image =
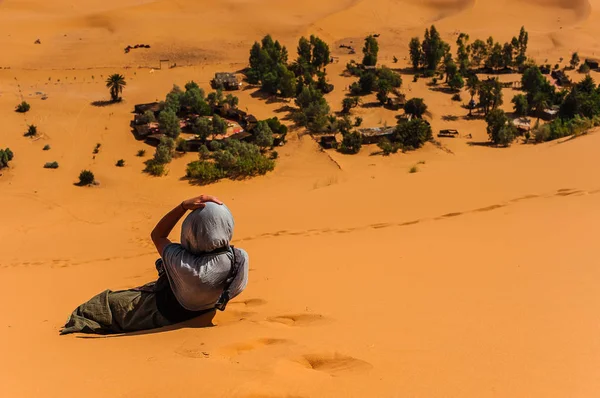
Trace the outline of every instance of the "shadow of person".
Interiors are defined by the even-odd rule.
[[[87,339],[112,338],[117,338],[135,336],[163,333],[180,329],[190,329],[214,327],[213,320],[217,311],[213,309],[197,317],[184,322],[179,323],[159,328],[153,329],[135,331],[117,334],[89,335],[77,335],[76,338]]]

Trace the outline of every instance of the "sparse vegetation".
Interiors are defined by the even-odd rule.
[[[15,110],[17,111],[15,112],[25,113],[29,111],[30,109],[30,104],[29,104],[25,101],[23,101],[19,104],[18,104]]]
[[[37,136],[38,132],[37,126],[32,124],[33,125],[28,125],[28,129],[24,136],[29,137]]]
[[[98,154],[100,150],[101,146],[101,144],[99,143],[97,143],[93,151],[93,154]]]
[[[7,149],[0,149],[0,169],[5,168],[9,166],[9,162],[13,160],[14,154],[9,148],[5,148]]]
[[[82,170],[80,174],[79,175],[79,181],[78,185],[83,186],[87,186],[95,183],[95,177],[93,173],[91,171],[87,170]]]
[[[119,167],[123,167],[125,166],[125,162],[124,159],[120,159],[116,162],[116,166]]]
[[[140,157],[144,157],[146,153],[147,152],[143,149],[140,149],[136,154],[136,156]]]
[[[43,150],[46,151],[50,150],[51,148],[52,147],[48,144],[46,144],[45,146],[44,144]]]
[[[409,173],[412,173],[410,174],[418,172],[419,170],[417,166],[413,166],[409,169]]]
[[[52,169],[57,169],[59,166],[58,162],[54,161],[53,162],[49,162],[45,163],[43,167],[45,168]]]

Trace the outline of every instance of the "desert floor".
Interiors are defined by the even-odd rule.
[[[268,32],[288,46],[293,56],[299,36],[314,33],[328,41],[339,61],[327,68],[336,90],[326,97],[336,111],[352,80],[341,76],[345,63],[361,55],[349,55],[337,45],[352,42],[359,50],[365,34],[380,33],[380,64],[391,66],[394,54],[405,68],[408,40],[434,22],[447,41],[454,42],[457,30],[506,42],[525,24],[530,34],[530,56],[552,64],[578,50],[582,57],[600,55],[600,0],[336,0],[328,1],[222,0],[149,0],[29,1],[0,0],[0,112],[2,119],[0,146],[12,148],[16,158],[0,177],[0,353],[0,396],[5,397],[381,397],[596,397],[600,389],[600,309],[598,245],[600,230],[600,133],[538,145],[515,144],[505,149],[472,144],[487,141],[484,121],[464,121],[465,109],[406,74],[403,88],[409,97],[420,96],[429,104],[433,129],[456,128],[474,138],[443,139],[441,147],[429,144],[417,151],[383,158],[369,145],[356,157],[321,151],[311,137],[296,129],[280,152],[275,171],[263,177],[199,187],[182,180],[186,164],[197,156],[191,153],[172,161],[168,177],[151,178],[140,171],[154,149],[134,139],[129,127],[134,104],[162,99],[172,85],[194,80],[206,89],[214,72],[245,68],[250,45]],[[59,329],[75,306],[102,290],[135,287],[153,279],[155,252],[148,234],[162,215],[183,199],[202,193],[216,194],[228,204],[237,219],[234,244],[249,251],[251,263],[249,288],[214,319],[215,327],[199,328],[192,322],[164,330],[113,337],[58,335]],[[239,92],[240,106],[262,119],[280,114],[286,103],[266,101],[252,89]],[[110,73],[123,73],[128,82],[122,103],[104,107],[90,105],[109,97],[103,82]],[[366,127],[395,123],[395,111],[363,107],[353,114],[363,116]],[[73,185],[81,169],[92,169],[101,185],[85,189]],[[28,124],[37,124],[42,134],[34,140],[22,136]],[[126,44],[151,43],[152,49],[122,53]],[[12,111],[23,98],[33,106],[25,115]],[[505,110],[511,110],[512,90],[504,90]],[[160,59],[168,59],[178,67],[158,69]],[[47,161],[59,161],[58,170],[42,169]],[[146,159],[134,156],[139,149],[147,149]],[[120,157],[126,160],[126,168],[114,167]],[[93,159],[94,144],[103,144]],[[416,164],[418,173],[407,173]]]

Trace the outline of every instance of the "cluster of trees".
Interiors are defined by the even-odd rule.
[[[214,114],[214,108],[218,106],[228,106],[233,109],[238,106],[239,100],[237,97],[231,94],[224,95],[222,91],[219,89],[206,95],[203,89],[198,86],[194,81],[190,81],[185,86],[185,91],[175,84],[169,93],[168,93],[164,102],[165,107],[160,113],[158,119],[159,127],[160,131],[171,138],[176,139],[181,132],[180,120],[180,116],[184,114],[192,114],[197,116],[193,122],[191,128],[194,133],[205,139],[211,135],[225,134],[227,128],[227,124],[225,120]],[[154,115],[150,110],[142,115],[141,122],[148,123],[156,121]]]
[[[213,182],[223,178],[239,178],[264,174],[274,169],[274,161],[266,156],[260,151],[258,146],[237,140],[227,140],[223,142],[214,141],[210,143],[211,149],[203,145],[199,152],[199,159],[188,164],[186,172],[186,176],[191,179],[196,180],[201,184],[205,184]]]
[[[457,91],[463,88],[465,84],[465,79],[474,76],[474,70],[483,67],[494,70],[505,68],[515,67],[522,69],[525,65],[527,58],[526,54],[528,42],[528,34],[522,26],[518,37],[514,37],[511,41],[502,45],[490,37],[485,42],[478,39],[468,45],[469,35],[462,33],[458,36],[456,43],[456,59],[452,56],[449,44],[443,41],[437,29],[433,25],[425,31],[423,42],[417,37],[412,38],[409,44],[409,53],[412,65],[415,70],[424,70],[424,75],[430,77],[434,75],[442,65],[445,76],[445,81],[452,90]]]
[[[295,100],[295,104],[298,106],[299,110],[292,115],[293,120],[298,124],[314,132],[323,131],[328,121],[327,117],[330,111],[329,105],[324,97],[322,92],[315,87],[309,85],[304,87]]]
[[[563,91],[555,92],[553,97],[550,97],[550,101],[555,105],[559,105],[559,118],[549,123],[542,126],[538,126],[534,131],[536,141],[548,141],[566,136],[580,133],[590,128],[600,124],[600,88],[595,82],[591,76],[587,75],[584,79],[574,85],[569,92]]]
[[[176,145],[174,139],[170,137],[163,137],[157,147],[154,155],[152,159],[147,160],[145,163],[146,167],[143,171],[154,176],[163,176],[166,172],[166,165],[171,162],[174,154]]]
[[[325,93],[330,92],[334,87],[327,83],[325,67],[331,60],[329,47],[324,41],[312,34],[310,38],[300,37],[297,49],[297,58],[292,64],[288,65],[288,50],[268,34],[260,42],[255,42],[250,51],[249,62],[250,66],[246,73],[248,81],[252,84],[260,84],[262,90],[270,94],[277,95],[287,98],[295,97],[301,92],[305,86],[315,87]]]
[[[400,75],[392,70],[384,66],[376,69],[368,69],[364,70],[351,64],[346,68],[353,74],[359,77],[358,81],[351,84],[350,91],[352,96],[357,96],[366,95],[376,91],[378,101],[382,104],[386,103],[390,93],[400,88],[402,84],[402,80]],[[344,109],[351,103],[346,104],[342,103]]]
[[[14,157],[14,153],[8,148],[4,149],[0,149],[0,169],[7,167],[8,167],[9,163],[13,158]]]

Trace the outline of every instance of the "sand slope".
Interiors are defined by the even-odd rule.
[[[293,50],[300,35],[315,33],[334,43],[353,41],[357,48],[366,33],[381,33],[380,63],[391,65],[395,54],[404,68],[408,40],[434,22],[450,42],[458,30],[468,31],[472,37],[510,39],[524,23],[529,29],[532,56],[552,63],[576,50],[586,57],[598,52],[598,1],[480,1],[339,0],[327,2],[144,0],[71,2],[7,1],[0,2],[0,107],[3,120],[0,148],[10,147],[17,155],[0,177],[1,307],[0,340],[1,397],[65,397],[84,391],[89,397],[336,397],[594,397],[600,388],[597,373],[599,353],[596,237],[600,231],[599,134],[540,145],[515,145],[507,150],[468,144],[466,139],[444,140],[441,148],[430,144],[415,152],[388,157],[372,156],[378,149],[366,146],[356,157],[320,151],[312,138],[295,131],[280,152],[276,171],[247,181],[227,181],[201,188],[180,180],[193,153],[174,160],[167,177],[153,178],[140,173],[152,149],[132,137],[129,126],[133,104],[162,98],[172,85],[195,79],[206,89],[214,71],[243,69],[251,42],[270,32]],[[213,320],[218,327],[200,328],[193,322],[172,329],[121,337],[57,336],[58,329],[75,306],[103,289],[130,288],[153,279],[155,254],[148,233],[162,215],[182,199],[206,191],[226,201],[236,216],[235,244],[246,249],[252,258],[249,289]],[[434,131],[445,126],[473,136],[473,143],[486,142],[485,121],[465,122],[462,105],[405,74],[403,89],[408,95],[426,98]],[[241,106],[260,117],[284,116],[285,102],[267,103],[250,89],[239,92]],[[334,47],[339,62],[327,67],[336,90],[326,97],[336,111],[351,81],[341,76],[345,63],[355,58]],[[103,79],[115,71],[126,75],[125,102],[105,108],[90,103],[108,99]],[[369,126],[395,123],[396,113],[376,107],[355,110]],[[84,189],[72,185],[81,169],[92,169],[101,185]],[[151,50],[123,54],[123,46],[138,43],[152,44]],[[22,135],[31,122],[39,126],[40,139],[30,140]],[[163,57],[184,67],[151,71]],[[33,108],[25,115],[11,111],[24,98]],[[43,163],[56,160],[61,168],[45,171]],[[505,90],[505,109],[509,111],[513,90]],[[149,152],[145,159],[134,156],[143,147]],[[113,166],[121,157],[127,162],[123,169]],[[99,155],[91,154],[96,143],[102,143]],[[416,164],[420,172],[407,173]]]

